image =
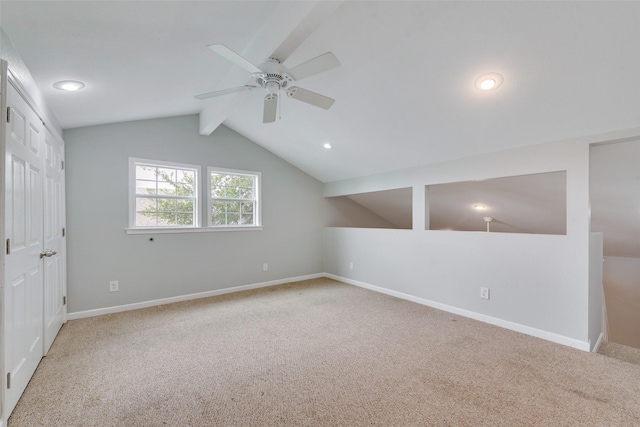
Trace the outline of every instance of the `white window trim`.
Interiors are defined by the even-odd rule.
[[[145,230],[156,233],[162,230],[167,230],[164,232],[179,232],[185,230],[192,230],[201,227],[200,201],[201,183],[201,166],[197,165],[185,164],[160,160],[133,158],[129,157],[129,227],[125,229],[128,234],[142,234],[133,232]],[[172,167],[195,170],[197,175],[195,192],[194,210],[195,214],[195,225],[191,226],[167,227],[143,227],[135,225],[136,199],[136,164],[143,164]]]
[[[231,169],[209,166],[207,169],[207,173],[206,177],[207,183],[205,187],[207,203],[207,227],[212,230],[229,230],[262,229],[262,212],[261,203],[262,179],[261,172]],[[211,204],[212,200],[211,193],[211,172],[218,172],[241,175],[255,176],[257,181],[256,186],[256,203],[254,215],[255,220],[255,224],[249,225],[212,225],[211,212],[212,207]]]
[[[258,231],[263,229],[263,226],[243,226],[237,227],[233,226],[225,227],[220,226],[218,227],[186,227],[174,228],[170,227],[156,228],[126,228],[125,231],[128,235],[155,234],[167,234],[190,233],[200,233],[238,231]]]

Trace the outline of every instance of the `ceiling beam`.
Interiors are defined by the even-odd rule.
[[[251,61],[260,64],[272,56],[283,62],[292,54],[317,27],[341,5],[344,1],[317,1],[293,2],[284,1],[279,3],[273,12],[265,21],[263,25],[256,33],[249,44],[240,54]],[[248,97],[248,92],[236,94],[208,100],[199,115],[199,131],[201,135],[209,135]],[[220,84],[221,88],[237,86],[237,69],[232,67]]]

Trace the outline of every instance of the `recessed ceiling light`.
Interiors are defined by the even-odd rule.
[[[331,149],[332,147],[333,146],[329,143],[326,143],[322,146],[326,149]]]
[[[485,210],[486,208],[487,207],[481,204],[475,204],[474,206],[473,204],[473,208],[477,210]]]
[[[60,90],[74,92],[72,91],[77,91],[85,87],[85,84],[79,81],[65,80],[66,81],[61,81],[54,83],[53,87]]]
[[[489,73],[479,76],[475,81],[475,87],[480,90],[485,91],[494,90],[501,86],[503,82],[503,76],[497,73]]]
[[[483,80],[482,80],[479,85],[482,90],[489,90],[493,88],[496,84],[496,81],[493,79],[488,78]]]

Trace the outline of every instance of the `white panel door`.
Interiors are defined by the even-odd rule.
[[[46,255],[43,259],[44,265],[44,355],[48,352],[57,334],[65,320],[65,307],[64,303],[65,289],[65,249],[63,232],[64,222],[64,181],[63,158],[63,143],[52,135],[49,131],[45,129],[44,148],[46,152],[45,158],[44,211],[44,246]]]
[[[11,118],[6,128],[5,187],[5,237],[10,239],[7,243],[7,254],[5,259],[4,322],[5,354],[4,364],[10,385],[5,394],[5,417],[10,414],[34,372],[43,354],[43,263],[39,256],[44,248],[43,237],[44,128],[38,118],[12,87],[8,85],[7,104],[11,109]]]

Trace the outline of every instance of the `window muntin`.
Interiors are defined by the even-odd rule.
[[[132,192],[130,207],[130,227],[135,228],[156,228],[195,227],[199,226],[198,203],[198,185],[200,166],[187,165],[160,161],[137,159],[130,159],[130,168]]]
[[[215,168],[209,167],[208,172],[208,226],[213,227],[238,227],[261,226],[260,207],[260,180],[261,174],[257,172],[243,171]]]

